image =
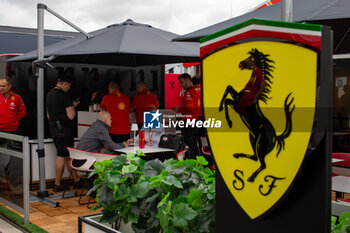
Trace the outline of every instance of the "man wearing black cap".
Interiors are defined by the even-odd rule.
[[[72,171],[72,175],[74,182],[74,188],[79,188],[83,184],[82,179],[79,178],[74,170],[71,169],[69,153],[66,147],[74,147],[74,134],[73,130],[74,126],[74,119],[76,115],[75,107],[79,104],[79,101],[72,101],[69,94],[67,93],[71,87],[72,83],[71,77],[67,76],[60,76],[55,87],[48,92],[46,100],[47,116],[50,123],[50,132],[57,150],[56,169],[56,175],[54,191],[55,192],[63,191],[68,189],[68,186],[61,184],[61,181],[65,166],[66,166],[69,171]]]

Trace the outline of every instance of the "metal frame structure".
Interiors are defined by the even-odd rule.
[[[37,152],[39,160],[39,182],[40,188],[36,195],[37,201],[41,201],[52,206],[56,207],[60,206],[58,202],[51,200],[57,198],[61,198],[62,195],[50,196],[46,189],[45,168],[45,162],[44,139],[44,118],[45,114],[44,99],[44,70],[46,66],[52,67],[48,62],[52,60],[55,57],[44,58],[44,10],[46,10],[67,24],[86,36],[88,38],[93,37],[66,19],[40,2],[37,6],[37,32],[38,36],[37,43],[37,52],[38,56],[37,60],[33,62],[34,69],[32,70],[37,70],[36,76],[38,77],[37,82],[37,121],[38,147]]]
[[[30,170],[29,166],[30,162],[29,153],[29,140],[27,136],[23,136],[6,133],[0,132],[0,137],[3,138],[19,142],[22,142],[22,153],[17,151],[12,150],[5,148],[0,148],[0,152],[2,153],[22,159],[23,167],[23,203],[23,208],[5,199],[0,197],[0,202],[5,204],[6,205],[23,214],[24,216],[24,224],[29,224],[29,184]]]

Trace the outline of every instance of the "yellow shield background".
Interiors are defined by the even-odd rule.
[[[238,44],[218,51],[208,56],[202,60],[203,78],[203,102],[205,118],[214,118],[222,121],[222,128],[218,130],[208,130],[209,142],[215,158],[216,163],[225,182],[232,195],[252,220],[265,213],[280,200],[292,184],[304,158],[308,146],[314,119],[314,110],[316,103],[317,69],[317,52],[300,46],[279,42],[261,41]],[[221,99],[228,85],[230,85],[238,92],[244,88],[251,75],[252,70],[240,70],[238,66],[240,62],[248,57],[248,52],[255,47],[262,53],[269,54],[269,58],[275,62],[274,66],[270,97],[266,104],[259,100],[260,106],[264,114],[276,129],[277,136],[283,132],[286,120],[283,107],[286,96],[292,92],[295,108],[292,117],[293,130],[289,137],[285,139],[285,149],[276,157],[277,152],[276,148],[266,155],[265,159],[267,167],[257,177],[254,182],[247,182],[248,177],[260,166],[259,161],[255,161],[245,158],[234,158],[233,153],[240,153],[253,154],[253,150],[249,140],[249,132],[237,113],[229,107],[229,114],[233,124],[232,128],[228,127],[225,117],[225,111],[218,112]],[[270,182],[263,179],[269,175],[285,179],[276,181],[270,194],[265,196],[259,192],[259,188],[265,192],[269,189]],[[237,185],[243,184],[233,175],[236,170],[243,170],[244,189],[237,190],[232,186],[235,179]]]

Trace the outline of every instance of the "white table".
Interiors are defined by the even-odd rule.
[[[145,145],[145,148],[141,149],[137,146],[136,147],[132,146],[131,146],[124,148],[120,149],[116,149],[115,152],[125,153],[129,152],[134,153],[136,153],[137,149],[138,151],[142,151],[144,154],[151,153],[158,153],[169,152],[173,152],[176,150],[172,149],[162,148]]]

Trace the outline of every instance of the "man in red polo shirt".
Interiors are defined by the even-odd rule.
[[[26,114],[26,109],[24,104],[20,96],[16,94],[11,91],[12,86],[10,78],[6,77],[0,77],[0,94],[1,92],[0,101],[0,131],[3,131],[11,133],[18,133],[19,120],[23,118]]]
[[[199,119],[202,117],[201,100],[201,88],[199,84],[195,85],[192,84],[191,77],[189,74],[185,73],[178,77],[179,82],[184,91],[182,92],[180,97],[181,101],[181,106],[180,104],[179,112],[182,113],[184,119]]]
[[[191,77],[188,73],[184,73],[178,77],[179,82],[184,91],[181,97],[181,105],[179,111],[182,115],[183,120],[192,119],[203,120],[202,110],[201,105],[201,90],[200,85],[192,85]],[[200,151],[197,144],[200,143],[199,139],[204,133],[202,128],[192,127],[194,128],[186,128],[186,127],[182,129],[182,133],[184,137],[184,142],[191,148],[193,152],[193,156],[200,155]]]
[[[138,94],[136,94],[131,104],[131,108],[136,112],[136,116],[137,124],[139,125],[139,129],[141,129],[143,124],[143,112],[146,111],[150,111],[154,109],[158,109],[159,107],[159,103],[156,95],[151,93],[147,88],[147,86],[145,82],[141,81],[139,81],[136,86],[136,91],[137,89]]]
[[[20,96],[16,94],[11,91],[12,86],[11,81],[9,77],[0,77],[0,131],[8,133],[21,134],[18,132],[19,120],[22,119],[26,114],[26,109],[24,104]],[[22,160],[14,156],[11,156],[9,161],[4,170],[9,178],[9,188],[16,190],[18,189],[15,187],[20,187],[20,180],[23,179],[22,168]],[[19,146],[21,147],[21,143]]]
[[[109,112],[112,117],[112,121],[111,128],[109,131],[111,137],[113,141],[117,143],[121,143],[128,140],[130,137],[129,106],[129,97],[123,94],[119,90],[119,84],[113,80],[109,82],[108,87],[109,94],[104,96],[100,105],[100,108]]]

